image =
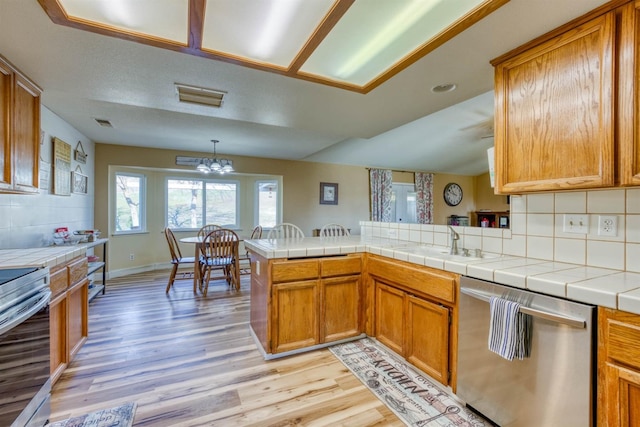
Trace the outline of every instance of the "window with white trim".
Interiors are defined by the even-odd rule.
[[[131,233],[146,232],[145,214],[146,208],[145,204],[146,200],[145,196],[146,192],[146,176],[139,174],[115,173],[115,233]]]
[[[268,229],[273,227],[279,222],[278,201],[278,180],[262,180],[260,181],[256,181],[256,192],[255,203],[256,209],[255,220],[256,224]]]
[[[183,178],[168,178],[166,182],[166,225],[173,229],[198,229],[207,224],[215,224],[229,228],[237,228],[239,223],[239,192],[240,186],[238,181],[226,180],[210,180]]]

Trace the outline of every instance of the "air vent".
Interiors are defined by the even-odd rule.
[[[216,107],[221,107],[223,102],[223,98],[226,92],[217,90],[185,85],[176,83],[175,85],[180,103],[181,102],[191,103],[200,105]]]
[[[97,123],[99,125],[103,127],[107,127],[111,128],[113,127],[110,121],[105,119],[94,118],[94,119]]]

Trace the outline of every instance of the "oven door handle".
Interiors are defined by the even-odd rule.
[[[2,335],[26,320],[48,305],[51,295],[51,291],[47,289],[46,291],[37,294],[19,304],[6,312],[6,316],[0,319],[0,335]]]
[[[542,310],[532,308],[521,305],[519,311],[524,314],[528,314],[532,316],[578,328],[586,328],[586,321],[582,319],[567,316]],[[461,287],[460,290],[462,293],[479,300],[490,302],[490,295],[487,295],[469,288],[465,288]]]

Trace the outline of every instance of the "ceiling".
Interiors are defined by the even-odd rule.
[[[43,88],[42,103],[90,139],[104,143],[203,152],[211,152],[211,139],[219,140],[218,153],[227,156],[250,156],[471,175],[487,171],[486,149],[492,145],[491,128],[493,113],[493,71],[490,60],[602,4],[603,0],[513,0],[367,91],[325,84],[224,60],[218,60],[55,24],[36,0],[0,0],[0,52]],[[178,102],[175,83],[211,88],[226,92],[221,109]],[[431,87],[454,82],[458,89],[445,93],[432,93]],[[109,119],[113,128],[99,126],[94,119]],[[386,0],[356,0],[376,7]],[[214,0],[223,5],[227,0]]]

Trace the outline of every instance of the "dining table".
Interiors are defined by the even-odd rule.
[[[193,276],[194,280],[193,284],[195,293],[200,279],[200,265],[199,261],[201,253],[201,248],[203,240],[203,237],[197,236],[192,236],[190,237],[183,237],[178,240],[183,243],[193,244],[195,249],[194,254],[194,269]],[[237,279],[234,285],[235,290],[240,290],[240,285],[239,280],[240,276],[239,257],[239,245],[242,239],[235,242],[233,250],[234,254],[234,263],[235,276]]]

